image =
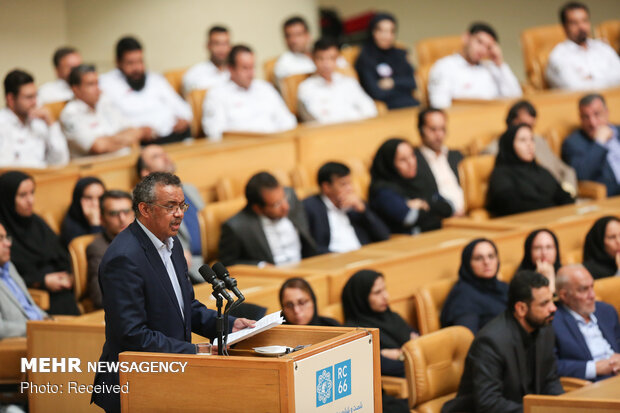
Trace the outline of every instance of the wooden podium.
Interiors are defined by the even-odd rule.
[[[121,394],[121,409],[123,413],[180,411],[190,412],[381,412],[381,384],[378,329],[281,325],[242,341],[229,351],[230,356],[217,356],[130,352],[121,353],[118,361],[131,363],[170,362],[187,362],[184,372],[163,373],[120,372],[120,384],[129,383],[128,391]],[[252,348],[270,345],[292,346],[311,345],[301,350],[277,357],[259,356]]]

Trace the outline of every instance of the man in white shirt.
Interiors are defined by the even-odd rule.
[[[315,120],[320,123],[332,123],[358,120],[377,116],[377,111],[374,102],[362,89],[357,80],[336,72],[337,62],[339,54],[338,44],[334,41],[329,39],[320,39],[315,43],[313,51],[313,59],[317,69],[317,73],[302,82],[298,90],[298,99],[300,106],[300,117],[306,121]]]
[[[139,128],[130,127],[129,121],[125,118],[111,101],[101,94],[98,82],[98,76],[94,66],[81,64],[72,70],[68,80],[75,98],[67,104],[60,115],[60,122],[64,133],[67,138],[70,151],[72,157],[78,157],[120,151],[142,141],[151,140],[151,134],[147,127]]]
[[[133,127],[146,127],[150,129],[151,137],[156,138],[156,142],[160,144],[180,141],[190,136],[190,122],[192,118],[192,112],[189,104],[181,98],[163,76],[145,71],[142,47],[134,37],[123,37],[116,45],[116,58],[117,68],[100,76],[100,87],[103,92],[129,121]]]
[[[458,165],[464,157],[458,150],[450,150],[444,145],[447,133],[447,117],[444,111],[434,108],[427,108],[420,111],[418,117],[418,130],[423,144],[415,150],[418,168],[418,177],[426,181],[424,185],[432,188],[451,204],[455,215],[464,215],[464,194],[459,182]]]
[[[4,80],[6,107],[0,111],[0,167],[25,167],[42,168],[53,165],[65,165],[69,159],[69,153],[66,140],[61,131],[58,123],[53,121],[48,109],[37,107],[37,90],[32,76],[22,70],[13,70],[7,74]]]
[[[501,49],[498,43],[498,38],[493,28],[484,23],[474,23],[463,37],[464,46],[462,51],[438,60],[430,70],[428,87],[430,106],[437,108],[445,108],[451,106],[453,99],[483,99],[488,100],[506,97],[510,98],[519,97],[523,94],[518,81],[508,65],[504,61]]]
[[[560,17],[567,39],[555,46],[550,55],[546,71],[546,77],[550,87],[571,90],[585,90],[612,87],[620,84],[620,58],[614,49],[602,41],[590,38],[591,26],[589,11],[585,4],[574,2],[570,2],[563,6],[560,12]]]
[[[278,82],[286,77],[299,74],[313,73],[316,69],[310,53],[311,39],[307,22],[301,17],[295,16],[286,20],[283,25],[283,30],[286,43],[288,50],[279,57],[274,67],[274,74]]]
[[[228,80],[230,76],[226,64],[228,55],[231,49],[230,36],[227,28],[220,26],[213,26],[209,31],[207,36],[208,38],[206,47],[209,54],[209,60],[198,63],[190,68],[183,77],[182,84],[183,93],[186,97],[192,90],[199,89],[209,89]]]
[[[55,81],[45,83],[39,88],[38,95],[38,103],[41,105],[54,102],[67,101],[74,97],[68,82],[69,75],[72,69],[82,63],[82,59],[80,54],[75,48],[69,47],[63,47],[56,50],[53,56],[53,62],[57,78]]]
[[[224,132],[231,131],[261,133],[274,133],[292,129],[296,127],[297,123],[295,116],[291,113],[274,87],[265,81],[258,79],[254,79],[254,55],[251,49],[243,45],[233,47],[228,57],[228,63],[230,74],[230,80],[207,93],[203,106],[202,127],[210,141],[220,141]]]

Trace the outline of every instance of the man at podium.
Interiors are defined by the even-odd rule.
[[[196,354],[195,345],[190,342],[192,332],[214,339],[216,332],[216,312],[208,309],[195,298],[181,244],[176,236],[188,205],[185,201],[180,179],[173,174],[157,172],[151,174],[136,186],[133,192],[133,207],[137,219],[113,240],[103,258],[99,268],[99,281],[102,293],[106,326],[105,330],[106,338],[100,361],[107,362],[117,362],[119,353],[126,351],[135,351]],[[107,412],[120,412],[120,393],[94,393],[91,400]],[[97,372],[94,385],[120,385],[118,372]],[[233,332],[254,325],[252,320],[229,317]]]

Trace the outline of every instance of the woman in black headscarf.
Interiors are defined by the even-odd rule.
[[[585,240],[583,251],[583,264],[588,270],[594,279],[596,279],[618,275],[620,259],[620,218],[613,216],[606,216],[597,220],[587,234]]]
[[[511,127],[501,136],[499,143],[499,150],[489,182],[486,205],[489,212],[496,217],[574,203],[572,196],[562,188],[548,170],[538,164],[535,159],[535,147],[532,129],[527,124],[519,124]]]
[[[369,30],[369,39],[364,45],[355,64],[355,68],[359,76],[361,85],[372,98],[386,103],[389,109],[417,106],[419,102],[412,96],[416,86],[413,68],[407,59],[407,52],[400,48],[395,47],[396,21],[393,15],[385,13],[379,13],[371,20]]]
[[[102,181],[95,177],[85,177],[78,180],[74,188],[72,202],[62,223],[61,230],[61,238],[63,245],[67,246],[73,239],[82,235],[91,234],[101,232],[99,199],[105,191],[105,187]]]
[[[461,264],[459,271],[459,279],[452,289],[445,301],[440,317],[441,327],[460,325],[468,328],[475,334],[489,321],[506,309],[508,296],[508,285],[497,279],[499,268],[499,260],[495,244],[487,239],[482,238],[474,240],[465,247],[462,253]]]
[[[326,326],[339,326],[338,321],[328,317],[319,316],[317,310],[317,304],[315,295],[309,283],[305,280],[301,278],[290,278],[284,282],[280,290],[279,297],[282,310],[286,324],[301,325]]]
[[[345,320],[345,324],[349,326],[378,328],[380,332],[381,362],[381,375],[404,376],[404,366],[402,362],[402,354],[401,347],[408,341],[419,336],[405,321],[400,315],[390,310],[388,302],[389,298],[387,293],[384,279],[382,274],[372,270],[360,270],[351,276],[342,292],[342,303]]]
[[[407,233],[411,234],[441,228],[441,219],[451,216],[453,212],[452,206],[433,188],[428,185],[429,181],[417,176],[417,162],[412,145],[404,139],[392,138],[382,144],[375,155],[371,168],[371,182],[369,190],[369,204],[390,228],[392,233]]]
[[[0,176],[0,220],[13,240],[11,250],[11,260],[26,283],[28,287],[44,289],[50,293],[50,303],[49,314],[79,314],[72,289],[73,281],[68,253],[62,246],[59,238],[43,220],[33,212],[35,183],[32,177],[18,171],[10,171]]]
[[[555,292],[555,276],[561,265],[559,243],[557,237],[552,231],[543,228],[535,230],[528,235],[524,244],[524,255],[517,272],[523,270],[529,270],[536,271],[544,275],[549,281],[549,286],[552,292]]]

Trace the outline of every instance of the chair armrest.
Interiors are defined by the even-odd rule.
[[[49,294],[46,290],[36,289],[29,288],[28,291],[32,297],[34,302],[43,310],[46,311],[50,308],[50,301]]]
[[[8,338],[0,340],[0,384],[9,384],[24,381],[25,375],[21,373],[20,364],[21,358],[27,356],[27,341],[25,337],[17,337],[13,338]]]
[[[569,392],[591,384],[592,384],[590,381],[582,379],[571,377],[560,377],[560,382],[565,392]]]
[[[382,388],[385,392],[387,394],[397,398],[408,398],[408,387],[406,378],[387,376],[381,376]]]
[[[601,200],[607,198],[607,189],[603,184],[592,181],[578,181],[578,197],[589,198],[596,200]]]

